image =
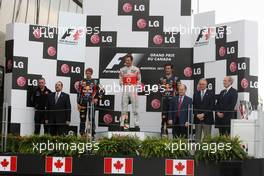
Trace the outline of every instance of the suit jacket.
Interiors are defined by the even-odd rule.
[[[195,124],[199,124],[202,123],[210,125],[214,124],[213,112],[215,105],[215,96],[213,92],[207,89],[204,95],[203,100],[201,100],[201,91],[197,91],[194,93],[193,100],[193,106],[194,122]],[[202,120],[202,121],[197,118],[197,114],[200,114],[203,113],[205,114],[204,120]]]
[[[66,121],[70,121],[71,119],[71,105],[69,95],[63,92],[62,91],[57,102],[55,105],[55,97],[56,93],[54,92],[50,94],[49,93],[47,106],[48,114],[48,119],[49,123],[66,123]]]
[[[215,123],[216,127],[221,127],[221,125],[230,125],[230,119],[236,118],[235,117],[235,113],[234,109],[236,105],[238,96],[237,90],[231,87],[227,93],[224,96],[225,90],[223,90],[221,91],[219,96],[217,100],[216,107],[216,112],[222,112],[224,113],[224,117],[223,118],[219,118],[216,114]]]
[[[179,118],[179,123],[180,125],[184,125],[188,120],[188,118],[190,123],[191,121],[191,117],[192,99],[190,97],[186,96],[184,96],[182,104],[180,109],[179,116],[180,117],[175,117],[178,115],[179,108],[178,110],[179,99],[179,95],[176,96],[172,98],[169,113],[169,120],[171,120],[175,121],[177,119],[175,118]],[[188,112],[188,107],[190,108]]]

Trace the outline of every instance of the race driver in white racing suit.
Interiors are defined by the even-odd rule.
[[[139,68],[133,65],[132,64],[133,60],[133,56],[130,54],[128,54],[124,56],[125,62],[125,66],[120,69],[120,74],[119,74],[121,89],[122,87],[122,100],[121,104],[122,108],[122,112],[120,122],[120,126],[125,128],[123,129],[127,129],[129,128],[129,124],[127,123],[128,115],[128,105],[130,101],[132,105],[132,107],[133,116],[131,115],[130,117],[134,117],[134,127],[139,130],[139,125],[138,104],[138,97],[137,86],[140,86],[141,82],[141,74]]]

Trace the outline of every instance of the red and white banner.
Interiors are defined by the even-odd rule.
[[[49,173],[72,173],[72,157],[46,157],[45,167],[45,171]]]
[[[17,157],[15,156],[0,156],[0,171],[15,172],[17,171]]]
[[[133,174],[133,158],[104,158],[104,174]]]
[[[177,160],[167,159],[165,165],[165,175],[180,175],[193,176],[194,174],[194,160]]]

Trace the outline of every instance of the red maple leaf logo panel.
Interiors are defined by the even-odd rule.
[[[15,156],[0,156],[0,172],[16,172],[17,170],[17,157]]]

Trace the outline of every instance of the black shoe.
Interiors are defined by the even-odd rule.
[[[140,130],[139,126],[135,126],[135,131],[139,132]]]
[[[119,131],[124,131],[124,127],[122,126],[120,126],[119,129]]]
[[[97,141],[95,140],[95,136],[92,136],[92,142],[93,142]]]

